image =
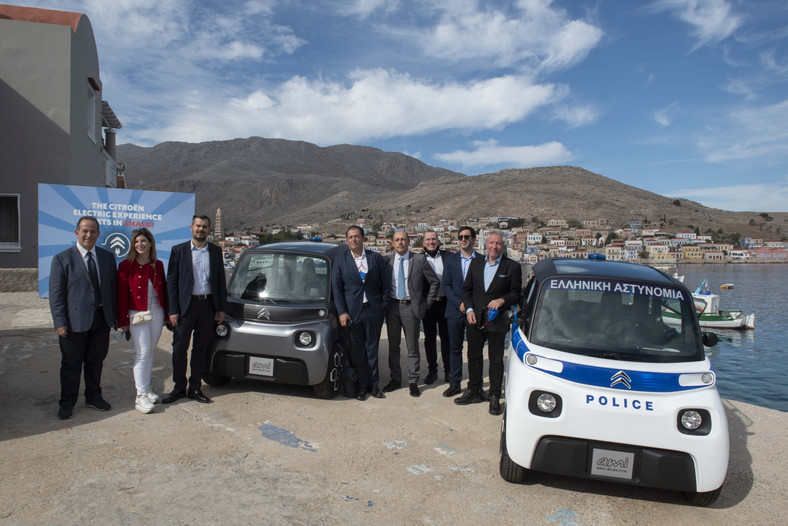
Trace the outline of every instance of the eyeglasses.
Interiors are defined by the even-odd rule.
[[[458,235],[458,240],[467,240],[472,239],[472,236],[470,235]]]

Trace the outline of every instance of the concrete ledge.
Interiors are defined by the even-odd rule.
[[[0,292],[25,292],[38,291],[38,268],[0,268]]]

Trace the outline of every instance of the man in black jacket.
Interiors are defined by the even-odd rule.
[[[498,230],[491,230],[487,236],[486,247],[487,253],[485,258],[476,258],[471,261],[467,276],[463,284],[463,302],[467,306],[466,317],[468,324],[466,335],[468,342],[468,362],[469,380],[467,390],[454,402],[460,405],[483,402],[487,397],[482,387],[483,383],[483,348],[486,340],[488,344],[489,372],[490,379],[489,400],[489,412],[494,415],[500,415],[502,411],[500,403],[504,369],[503,359],[505,338],[510,326],[503,312],[519,302],[522,283],[522,271],[519,264],[503,255],[504,244],[503,233]]]

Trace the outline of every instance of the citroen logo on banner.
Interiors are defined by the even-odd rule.
[[[128,254],[130,247],[130,240],[123,234],[118,232],[114,232],[105,239],[104,245],[109,247],[109,250],[113,252],[118,259],[124,257]]]
[[[263,319],[270,320],[271,316],[269,311],[265,306],[258,311],[257,315],[257,319]]]
[[[619,371],[611,377],[611,382],[610,387],[614,387],[620,384],[627,388],[631,390],[631,385],[632,379],[623,371]]]

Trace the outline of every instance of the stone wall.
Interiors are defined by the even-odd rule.
[[[27,292],[38,291],[38,268],[0,268],[0,292]]]

